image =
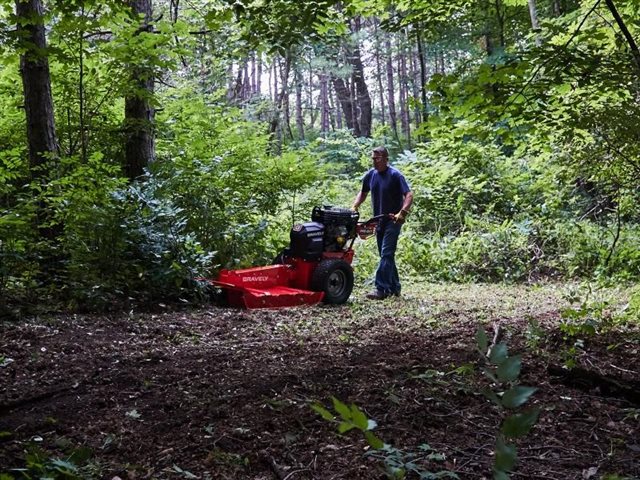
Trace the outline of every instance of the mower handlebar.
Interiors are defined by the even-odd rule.
[[[381,219],[389,217],[389,214],[381,214],[373,217],[363,222],[358,222],[356,228],[357,236],[364,240],[374,235],[377,225]]]
[[[358,222],[358,225],[365,225],[367,224],[376,222],[384,218],[389,217],[390,214],[381,214],[372,217],[367,220],[362,222]]]

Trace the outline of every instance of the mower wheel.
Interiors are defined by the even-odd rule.
[[[354,284],[354,279],[353,270],[350,264],[341,259],[324,259],[318,265],[312,274],[311,283],[311,289],[315,291],[323,291],[325,294],[322,302],[329,304],[342,304],[347,301],[352,291]]]

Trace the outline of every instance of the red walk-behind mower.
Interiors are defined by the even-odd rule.
[[[347,301],[353,289],[354,279],[353,269],[351,265],[354,255],[353,245],[357,236],[363,239],[373,236],[376,227],[383,215],[376,216],[364,222],[359,222],[359,213],[347,209],[329,206],[313,208],[311,222],[294,225],[290,232],[290,245],[275,257],[273,265],[236,270],[221,270],[216,280],[206,280],[213,286],[221,289],[229,306],[252,309],[259,308],[276,308],[315,304],[321,302],[328,304],[342,304]]]

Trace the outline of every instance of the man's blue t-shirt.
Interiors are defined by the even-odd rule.
[[[410,188],[406,180],[401,172],[389,165],[385,171],[379,172],[372,168],[364,175],[362,182],[362,191],[365,193],[371,192],[373,211],[374,216],[383,214],[396,213],[400,211],[402,207],[405,194],[409,192]]]

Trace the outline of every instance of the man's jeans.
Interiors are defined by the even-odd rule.
[[[378,291],[386,295],[400,294],[401,288],[399,277],[395,262],[395,256],[401,225],[386,219],[378,226],[376,234],[378,249],[380,257],[380,261],[376,272],[375,285]]]

